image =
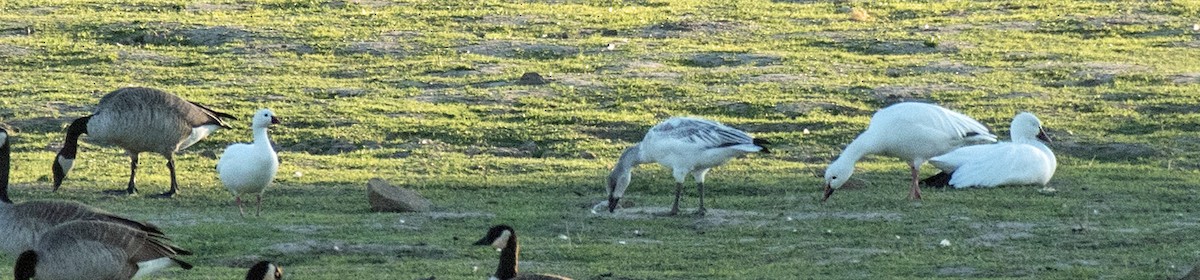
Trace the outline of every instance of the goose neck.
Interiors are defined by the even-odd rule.
[[[0,143],[0,201],[4,204],[11,204],[13,203],[8,194],[10,175],[10,166],[11,157],[10,159],[11,152],[9,143],[6,137],[3,143]]]
[[[519,246],[516,234],[514,233],[510,235],[505,247],[501,249],[501,258],[495,274],[499,279],[511,279],[516,277],[518,264]]]
[[[270,141],[266,127],[258,127],[253,129],[254,144],[259,145],[270,145]]]

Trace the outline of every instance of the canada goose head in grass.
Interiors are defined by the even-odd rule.
[[[282,266],[273,263],[269,261],[260,261],[251,267],[246,276],[245,280],[280,280],[284,279]]]

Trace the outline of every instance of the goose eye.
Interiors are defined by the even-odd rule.
[[[833,176],[833,177],[830,178],[834,180],[838,179],[838,177],[837,176]]]

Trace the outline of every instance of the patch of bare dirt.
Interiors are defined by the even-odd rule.
[[[251,37],[253,33],[242,28],[226,26],[208,26],[190,25],[168,22],[157,22],[155,23],[116,23],[100,26],[98,34],[105,34],[109,42],[128,45],[178,45],[201,46],[218,46],[238,40],[244,41]]]
[[[969,226],[982,233],[978,236],[967,239],[965,242],[972,245],[990,247],[998,246],[1011,240],[1022,239],[1036,236],[1030,232],[1036,224],[1016,222],[999,222],[994,224],[988,224],[974,223]]]
[[[150,61],[155,62],[161,65],[166,64],[173,64],[179,61],[179,59],[174,57],[163,55],[152,51],[141,49],[131,49],[129,50],[123,50],[118,52],[118,60],[124,62],[137,62]]]
[[[765,216],[758,212],[749,211],[731,210],[708,208],[704,216],[695,215],[696,208],[682,207],[682,204],[677,217],[684,217],[695,218],[694,226],[699,227],[707,227],[719,225],[725,225],[755,223],[764,223],[767,222],[761,218]],[[606,211],[597,211],[597,215],[610,217],[619,219],[638,220],[664,218],[661,214],[667,213],[670,209],[669,207],[659,207],[640,207],[618,208],[613,214]]]
[[[916,101],[928,99],[931,93],[953,91],[969,91],[971,89],[963,85],[951,84],[924,84],[922,85],[886,85],[877,87],[869,90],[869,94],[876,99],[883,101],[887,104],[904,101]]]
[[[822,255],[826,257],[817,261],[817,265],[825,265],[849,263],[859,263],[873,256],[884,254],[890,254],[889,250],[874,248],[852,248],[834,247],[832,248],[824,249]]]
[[[576,47],[572,46],[505,40],[489,40],[475,44],[456,48],[459,52],[485,55],[490,56],[510,58],[554,59],[564,58],[580,54],[580,49]]]
[[[1200,83],[1200,73],[1186,73],[1180,74],[1172,75],[1168,77],[1173,83],[1186,85],[1189,84],[1195,84]],[[0,53],[3,53],[3,49],[0,45]]]
[[[801,74],[779,73],[771,73],[769,74],[763,74],[751,76],[745,79],[746,81],[756,83],[773,83],[789,85],[806,82],[813,80],[811,77]]]
[[[284,255],[305,254],[352,254],[385,255],[425,258],[444,258],[450,255],[445,249],[435,246],[425,244],[409,245],[358,244],[348,243],[341,241],[315,240],[305,240],[298,242],[277,243],[268,247],[268,249]]]
[[[711,52],[697,54],[689,58],[682,60],[683,64],[692,66],[709,68],[713,67],[750,65],[759,67],[779,64],[783,59],[774,55],[739,53]]]
[[[942,73],[960,75],[968,75],[972,76],[978,73],[989,71],[991,69],[984,67],[977,67],[964,64],[960,62],[954,62],[946,60],[942,60],[929,63],[926,65],[900,68],[890,68],[886,70],[886,75],[893,77],[911,76],[918,75]]]
[[[250,5],[243,3],[230,4],[224,3],[194,3],[187,5],[184,11],[191,12],[205,12],[228,11],[243,11],[249,9]]]
[[[383,35],[379,40],[373,41],[355,42],[345,47],[341,51],[342,53],[355,54],[364,53],[379,56],[386,56],[405,57],[420,53],[422,50],[420,45],[412,41],[411,38],[421,35],[416,32],[395,32]]]
[[[815,213],[794,213],[787,216],[791,219],[801,220],[838,219],[868,221],[876,221],[880,220],[887,221],[898,221],[902,219],[903,215],[899,213],[889,212],[823,212]]]
[[[7,44],[0,44],[0,57],[19,57],[31,55],[35,52],[34,51],[24,47]]]
[[[1120,162],[1125,162],[1144,158],[1157,157],[1164,153],[1149,145],[1137,143],[1109,143],[1079,142],[1071,140],[1056,140],[1049,145],[1056,154],[1067,155],[1083,159]]]
[[[746,24],[732,21],[712,21],[680,20],[682,21],[667,22],[651,25],[643,28],[641,36],[648,38],[674,38],[698,36],[706,36],[723,33],[731,32],[735,32],[746,29],[751,26]]]

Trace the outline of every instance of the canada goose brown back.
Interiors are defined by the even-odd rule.
[[[283,280],[283,271],[282,267],[269,261],[260,261],[251,267],[246,276],[245,280]]]
[[[542,274],[518,274],[519,245],[517,236],[514,229],[507,225],[502,224],[491,227],[486,235],[473,245],[489,245],[501,249],[500,261],[494,276],[489,279],[511,280],[515,279],[520,280],[570,280],[570,278],[556,275]]]
[[[90,140],[97,143],[117,146],[127,151],[131,158],[129,183],[125,191],[112,191],[117,193],[132,194],[137,192],[135,184],[138,155],[143,152],[158,153],[166,158],[171,178],[170,190],[156,197],[171,197],[179,190],[175,174],[174,156],[176,152],[194,144],[218,128],[229,127],[221,118],[237,119],[231,115],[215,111],[199,104],[188,101],[169,93],[157,89],[133,87],[119,89],[103,96],[92,114],[75,120],[67,129],[63,146],[53,164],[53,189],[57,190],[72,167],[78,148],[78,139],[81,134],[88,134]]]
[[[125,218],[78,202],[55,200],[43,200],[13,203],[8,194],[11,156],[11,129],[7,126],[0,123],[0,249],[11,256],[15,256],[20,253],[31,248],[36,241],[37,237],[50,228],[70,221],[87,219],[108,221],[118,223],[144,231],[157,234],[162,233],[157,227]]]
[[[164,235],[149,233],[115,223],[88,220],[69,222],[55,227],[46,232],[31,250],[23,252],[17,259],[13,272],[17,279],[28,279],[35,278],[41,280],[70,279],[130,279],[143,276],[168,266],[179,266],[185,269],[191,269],[193,265],[175,258],[181,255],[190,255],[190,252],[170,244]]]

